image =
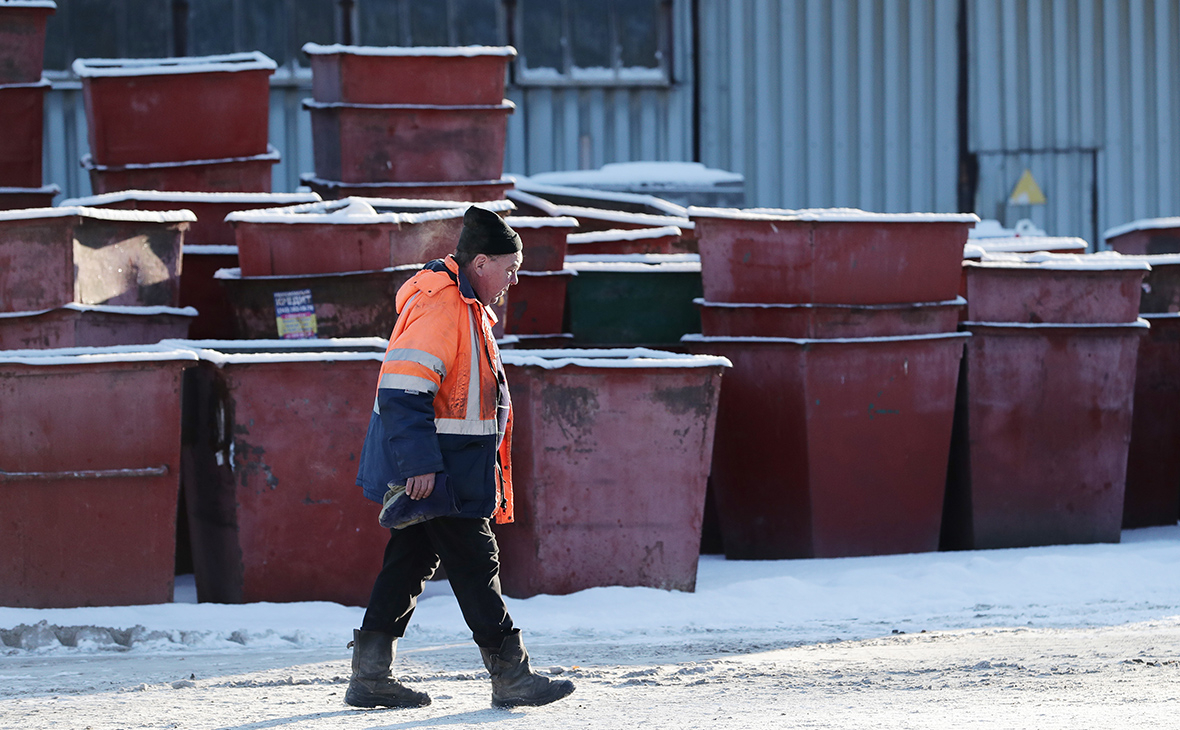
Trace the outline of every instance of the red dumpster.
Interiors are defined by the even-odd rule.
[[[1171,313],[1180,312],[1180,255],[1167,254],[1165,255],[1148,255],[1139,258],[1151,267],[1145,278],[1140,296],[1140,313]]]
[[[183,488],[189,521],[198,598],[201,602],[329,601],[365,606],[389,533],[377,524],[377,506],[364,498],[354,481],[375,393],[375,376],[386,345],[380,337],[356,340],[319,340],[191,341],[174,343],[197,351],[202,363],[186,375]]]
[[[270,192],[272,183],[272,167],[281,159],[278,151],[271,147],[267,153],[244,157],[193,160],[182,162],[168,162],[122,165],[98,164],[89,154],[82,157],[82,165],[88,172],[92,188],[97,195],[126,190],[145,190],[204,192]]]
[[[0,212],[0,311],[30,311],[60,307],[69,303],[138,306],[178,306],[183,233],[195,217],[188,211],[154,212],[65,207]]]
[[[230,339],[236,336],[235,313],[223,286],[216,278],[216,273],[223,269],[238,268],[237,246],[190,244],[186,243],[183,248],[184,265],[180,281],[180,306],[193,307],[199,313],[190,326],[188,339]]]
[[[310,173],[306,173],[301,176],[301,183],[325,199],[338,199],[352,196],[400,199],[424,199],[475,202],[502,200],[515,183],[512,177],[502,177],[498,180],[446,182],[344,182],[323,179]]]
[[[1137,220],[1108,230],[1104,234],[1105,243],[1112,249],[1122,254],[1143,255],[1152,255],[1180,253],[1180,216]]]
[[[542,593],[565,594],[596,586],[645,586],[684,591],[694,590],[699,552],[701,523],[722,371],[729,363],[722,358],[689,356],[649,350],[548,350],[502,351],[514,405],[513,472],[516,522],[495,527],[501,555],[501,583],[506,595],[522,598]]]
[[[721,390],[711,479],[726,558],[733,559],[821,558],[932,551],[938,547],[959,364],[967,334],[949,333],[900,337],[833,339],[806,339],[687,336],[683,339],[694,351],[721,355],[733,362]]]
[[[815,303],[872,304],[953,300],[959,289],[963,252],[970,226],[979,219],[973,214],[878,214],[849,209],[804,210],[689,208],[700,250],[705,298],[712,302]]]
[[[578,220],[567,217],[549,217],[517,216],[506,217],[506,222],[521,236],[523,260],[521,271],[562,271],[567,249],[567,236],[578,224]]]
[[[60,205],[140,210],[164,211],[184,209],[190,210],[196,217],[185,237],[186,244],[217,245],[235,245],[233,227],[224,220],[231,212],[318,202],[322,199],[315,193],[223,192],[191,192],[148,190],[123,190],[88,197],[63,200]]]
[[[48,80],[36,83],[0,85],[0,146],[0,187],[38,188],[42,186],[42,164],[44,97],[50,86]]]
[[[601,231],[590,231],[572,234],[567,239],[570,255],[671,254],[697,253],[697,248],[684,240],[682,231],[677,225],[647,228],[627,229],[613,229]]]
[[[1143,314],[1151,328],[1139,344],[1122,524],[1123,529],[1162,525],[1174,525],[1180,515],[1180,426],[1180,314],[1173,312],[1160,314]]]
[[[464,212],[468,204],[449,201],[394,200],[348,198],[341,200],[230,214],[226,220],[233,226],[243,276],[302,275],[375,270],[408,264],[421,264],[453,252],[461,231]],[[492,201],[481,206],[496,211],[507,211],[513,206],[509,201]]]
[[[728,302],[715,303],[699,299],[694,300],[701,313],[701,332],[707,336],[759,336],[797,338],[846,338],[930,334],[956,331],[960,313],[967,301],[961,297],[943,302],[872,305],[736,303]]]
[[[196,359],[191,353],[158,346],[0,351],[0,511],[5,529],[0,529],[0,605],[40,608],[172,602],[175,561],[177,501],[180,471],[181,371]]]
[[[0,211],[33,208],[52,207],[53,198],[61,192],[57,185],[52,184],[39,187],[6,187],[0,186]]]
[[[197,311],[191,308],[110,306],[69,304],[58,308],[31,312],[0,312],[0,350],[60,348],[153,344],[163,340],[188,337],[190,325],[197,316]]]
[[[247,339],[290,338],[388,337],[396,321],[395,299],[398,289],[422,268],[419,263],[379,270],[310,275],[243,277],[238,269],[218,270],[216,278],[230,304],[235,336]]]
[[[967,261],[963,264],[966,276],[967,318],[978,322],[1119,323],[1134,322],[1138,316],[1142,283],[1150,267],[1145,261],[1111,252],[1084,255],[1034,254],[985,254],[980,261]]]
[[[506,296],[507,306],[504,325],[504,333],[519,335],[541,335],[562,333],[569,278],[574,275],[574,270],[557,271],[518,271],[518,284],[510,288]]]
[[[494,105],[442,106],[385,104],[367,105],[328,103],[304,100],[303,106],[311,112],[315,173],[320,177],[347,182],[414,181],[463,181],[496,179],[502,176],[508,117],[515,108],[511,102]]]
[[[1138,347],[1148,325],[1143,320],[1128,324],[1036,324],[964,323],[972,338],[967,348],[964,388],[956,427],[957,435],[948,487],[944,547],[973,549],[1120,541]]]
[[[277,67],[274,61],[258,51],[212,56],[159,59],[75,59],[72,69],[82,80],[90,150],[95,161],[107,166],[248,157],[268,152],[269,78]]]
[[[306,43],[301,50],[309,56],[313,78],[313,96],[317,101],[365,104],[430,104],[434,105],[497,104],[503,98],[507,65],[517,52],[511,47],[464,46],[460,47],[381,47]]]
[[[0,4],[0,84],[36,83],[42,75],[47,17],[55,12],[56,3],[51,0],[7,0]]]

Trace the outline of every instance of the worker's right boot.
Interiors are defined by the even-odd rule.
[[[371,708],[382,706],[387,707],[417,707],[429,705],[431,701],[427,694],[407,688],[392,678],[390,668],[395,655],[396,639],[393,635],[372,631],[354,630],[354,637],[350,645],[353,649],[352,673],[345,697],[346,704],[356,707]]]

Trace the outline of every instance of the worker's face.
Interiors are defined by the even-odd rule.
[[[479,253],[472,262],[471,271],[471,281],[478,299],[484,304],[491,304],[502,296],[510,286],[517,283],[517,273],[523,261],[523,256],[521,252],[491,256]]]

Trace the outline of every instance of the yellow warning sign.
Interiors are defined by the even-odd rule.
[[[1044,194],[1034,179],[1030,170],[1026,169],[1015,186],[1008,200],[1009,205],[1042,205],[1047,202]]]

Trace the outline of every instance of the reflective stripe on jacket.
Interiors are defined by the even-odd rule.
[[[512,521],[510,446],[511,434],[510,400],[492,328],[496,318],[490,309],[479,303],[453,257],[431,262],[398,291],[396,305],[399,314],[382,364],[373,411],[356,480],[369,498],[380,502],[389,482],[402,483],[409,477],[425,473],[446,471],[460,501],[460,516],[495,517],[498,523]]]

